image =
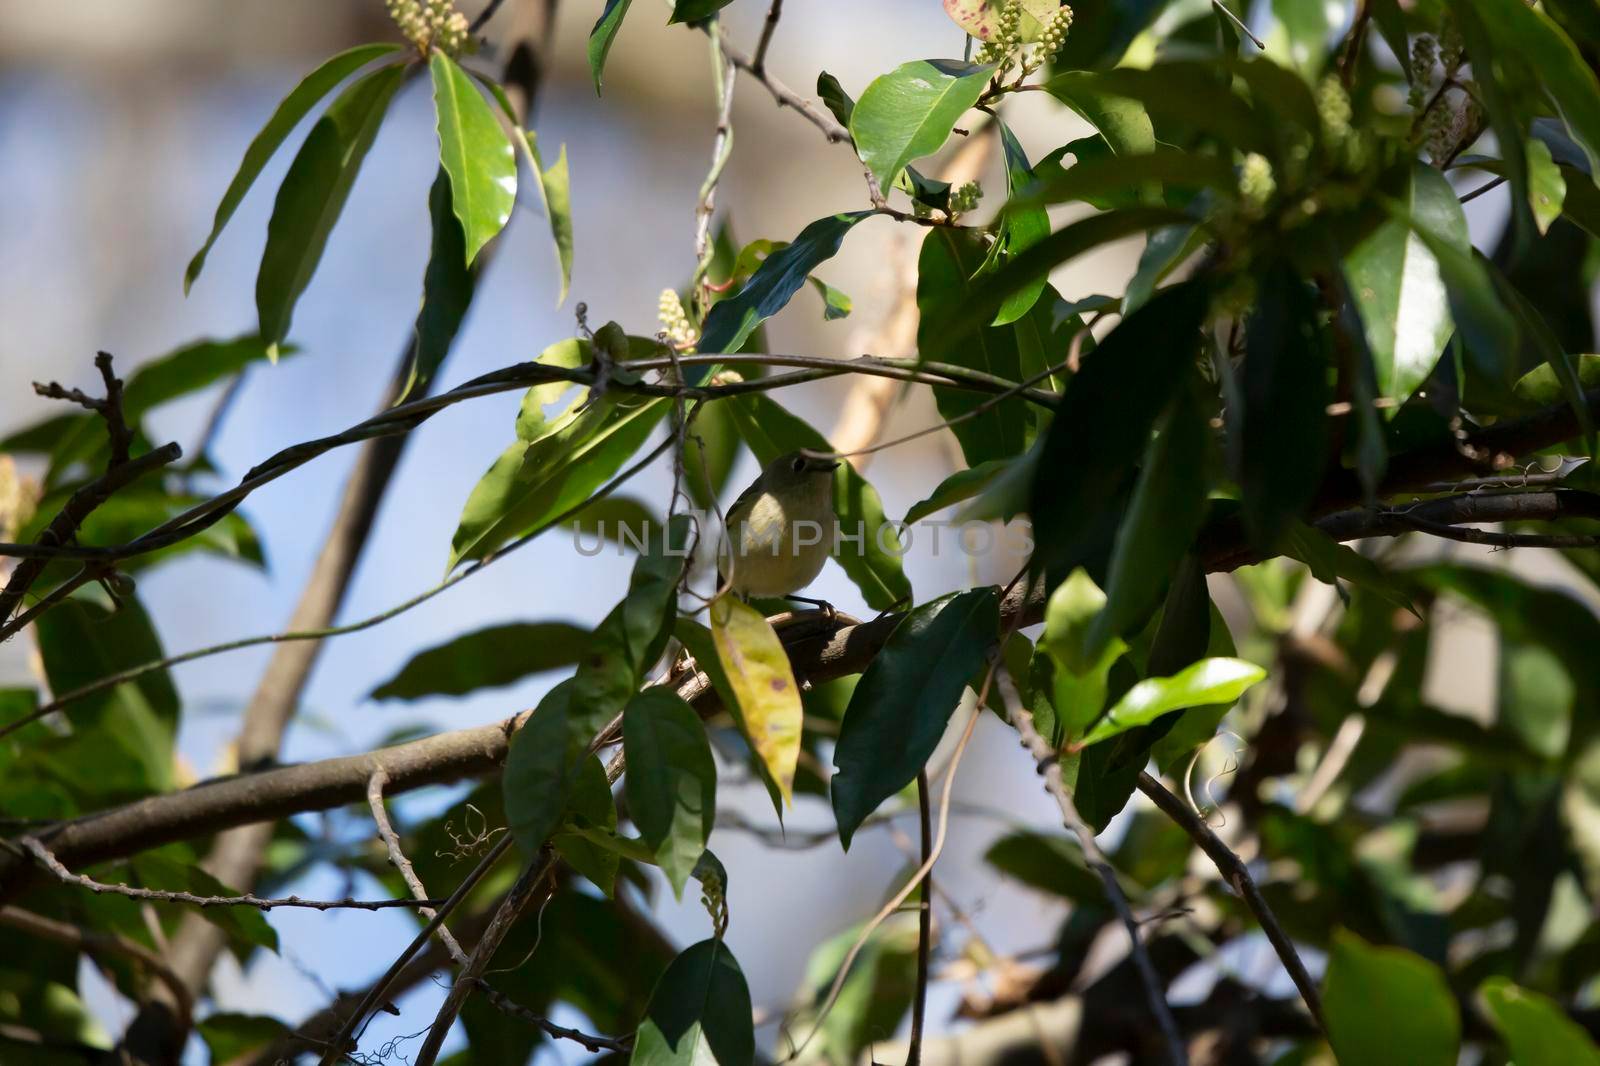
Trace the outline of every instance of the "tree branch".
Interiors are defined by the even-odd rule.
[[[1261,894],[1243,861],[1182,801],[1148,773],[1140,772],[1137,787],[1164,813],[1180,826],[1212,861],[1223,878],[1243,900],[1254,915],[1294,983],[1319,1028],[1323,1025],[1322,1008],[1319,991],[1292,943]]]

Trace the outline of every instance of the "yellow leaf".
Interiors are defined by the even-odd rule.
[[[773,628],[759,611],[726,595],[710,606],[711,627],[718,658],[739,703],[737,710],[753,748],[778,787],[786,803],[792,805],[792,788],[801,742],[803,705],[787,655]]]

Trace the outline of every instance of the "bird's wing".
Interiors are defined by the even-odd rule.
[[[743,508],[753,507],[756,501],[762,494],[761,482],[759,478],[748,486],[725,512],[728,535],[733,534],[734,516]]]

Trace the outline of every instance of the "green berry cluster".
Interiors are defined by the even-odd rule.
[[[976,181],[970,181],[951,190],[949,201],[949,210],[952,215],[972,211],[977,207],[983,194],[980,184]]]
[[[386,10],[403,35],[421,52],[425,53],[433,47],[449,55],[457,55],[466,47],[469,37],[469,22],[463,14],[455,10],[451,0],[385,0]]]
[[[1030,71],[1040,68],[1047,61],[1059,54],[1065,45],[1067,36],[1073,23],[1074,11],[1070,6],[1062,5],[1045,25],[1033,54],[1024,66]]]
[[[996,33],[990,41],[983,43],[973,57],[979,64],[993,64],[997,66],[997,74],[1003,75],[1012,65],[1017,51],[1021,45],[1020,21],[1022,12],[1019,0],[1011,0],[1001,9]]]
[[[658,315],[662,328],[662,332],[670,343],[680,350],[692,347],[698,338],[698,334],[691,324],[676,292],[669,288],[663,290],[660,296],[658,306]]]
[[[1004,77],[1020,60],[1023,76],[1035,72],[1062,50],[1073,22],[1074,12],[1070,6],[1061,5],[1044,25],[1027,55],[1023,55],[1025,47],[1021,30],[1023,10],[1020,0],[1009,0],[1000,10],[996,32],[993,37],[978,48],[973,57],[977,63],[995,65],[997,77]]]

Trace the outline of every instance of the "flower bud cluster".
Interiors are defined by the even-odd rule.
[[[680,350],[690,348],[698,339],[698,334],[691,324],[676,292],[669,288],[662,291],[658,306],[658,315],[662,328],[662,332],[673,345]]]
[[[422,53],[434,47],[449,55],[457,55],[466,47],[469,37],[469,24],[465,15],[455,10],[451,0],[385,0],[386,10],[403,35]]]

